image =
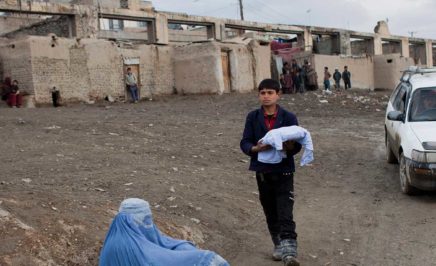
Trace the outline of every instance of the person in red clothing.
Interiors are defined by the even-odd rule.
[[[21,107],[22,103],[22,96],[19,89],[17,80],[13,80],[12,85],[9,92],[7,102],[9,106],[13,108],[16,107]]]
[[[274,246],[272,257],[275,260],[282,260],[286,266],[295,266],[299,265],[297,258],[297,239],[296,226],[293,217],[294,193],[294,184],[293,184],[295,168],[294,155],[300,151],[302,147],[300,143],[294,142],[284,143],[284,147],[286,151],[286,157],[279,163],[275,164],[263,163],[258,160],[258,153],[272,148],[271,146],[258,142],[270,130],[289,126],[298,125],[297,117],[277,104],[280,97],[280,85],[277,81],[270,79],[265,79],[259,85],[259,91],[258,95],[261,107],[251,112],[247,116],[244,131],[240,144],[240,148],[246,155],[250,156],[250,163],[249,170],[256,172],[256,178],[259,191],[259,198],[265,214],[267,224]]]

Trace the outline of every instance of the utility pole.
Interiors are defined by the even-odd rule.
[[[239,0],[240,12],[241,21],[242,20],[244,20],[243,5],[242,0]]]
[[[410,31],[408,32],[411,36],[409,37],[413,38],[415,33],[418,33],[415,31]]]

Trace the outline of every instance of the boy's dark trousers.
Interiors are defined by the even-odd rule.
[[[275,245],[280,245],[280,240],[287,239],[296,239],[297,235],[295,230],[296,226],[293,217],[294,194],[293,183],[293,173],[263,173],[257,172],[256,176],[259,192],[259,198],[265,214],[268,227],[270,234]]]

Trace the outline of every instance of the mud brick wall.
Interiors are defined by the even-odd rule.
[[[33,72],[32,79],[36,103],[51,103],[50,89],[55,86],[60,90],[62,99],[66,101],[77,101],[100,100],[109,95],[116,97],[124,97],[126,93],[123,70],[124,58],[139,58],[140,66],[141,97],[150,97],[150,95],[169,94],[173,93],[174,81],[172,52],[174,48],[167,46],[143,45],[128,48],[119,48],[116,43],[104,40],[84,39],[79,41],[68,39],[58,38],[54,41],[49,37],[40,37],[34,36],[26,39],[31,49],[26,58],[30,58],[31,66],[29,73]]]
[[[190,94],[201,93],[216,93],[220,94],[224,92],[224,88],[223,73],[221,61],[221,48],[215,43],[206,43],[202,44],[194,44],[187,46],[175,47],[174,61],[175,81],[177,92]]]
[[[326,55],[314,55],[314,67],[318,75],[318,83],[320,88],[324,88],[323,82],[324,74],[324,67],[327,66],[332,77],[336,67],[342,73],[344,66],[348,66],[348,68],[351,73],[351,84],[352,88],[370,89],[374,89],[374,65],[373,58],[364,56],[360,57],[342,57]],[[330,79],[331,88],[333,88],[334,82],[332,78]],[[344,86],[343,80],[341,80],[341,86]]]
[[[143,88],[145,93],[144,95],[151,93],[156,95],[169,94],[173,93],[175,83],[173,57],[172,59],[173,52],[173,48],[164,46],[156,46],[146,46],[146,49],[149,49],[148,58],[144,57],[141,63],[143,70],[142,78],[145,82]]]
[[[35,87],[35,98],[37,102],[42,102],[46,103],[51,101],[50,89],[55,86],[61,90],[62,97],[75,98],[72,94],[70,89],[71,83],[70,79],[69,64],[68,60],[62,59],[42,57],[36,57],[32,59],[33,73],[33,79]]]
[[[235,44],[221,44],[221,49],[228,50],[230,65],[230,70],[229,68],[231,78],[230,80],[231,86],[230,91],[244,92],[253,91],[254,81],[253,79],[255,70],[254,58],[251,53],[247,46],[243,45]]]
[[[122,58],[139,58],[139,64],[140,72],[139,76],[140,92],[140,96],[148,98],[154,95],[165,95],[172,94],[175,86],[173,55],[173,48],[168,46],[145,45],[141,45],[133,49],[121,49]]]
[[[264,79],[271,78],[271,50],[269,45],[260,45],[257,41],[252,41],[249,45],[252,55],[254,59],[253,63],[254,73],[254,84],[253,89],[257,89],[258,84]]]
[[[412,58],[403,57],[399,54],[391,54],[389,55],[380,55],[374,56],[374,78],[375,88],[385,89],[389,89],[393,90],[397,85],[402,75],[402,71],[410,66],[414,65],[414,59]]]
[[[51,37],[34,37],[36,36],[27,38],[31,48],[31,62],[33,73],[33,81],[35,98],[38,103],[46,103],[51,102],[51,95],[50,90],[54,85],[61,90],[61,96],[71,98],[80,98],[80,94],[71,90],[70,55],[69,48],[74,44],[74,40],[63,39],[59,38],[54,42]]]
[[[88,59],[86,68],[87,67],[89,74],[89,82],[90,86],[89,91],[89,97],[92,99],[101,99],[108,95],[115,96],[115,97],[124,96],[125,92],[125,88],[123,78],[122,57],[119,49],[114,43],[106,41],[95,41],[87,40],[90,42],[85,43],[86,55]]]
[[[70,65],[69,66],[71,84],[62,90],[66,90],[67,95],[63,96],[65,97],[69,94],[73,94],[68,91],[74,91],[75,94],[78,94],[74,97],[78,100],[81,99],[87,99],[88,97],[90,86],[90,77],[87,65],[88,58],[87,57],[87,53],[84,47],[73,46],[69,50]]]
[[[97,40],[82,40],[79,44],[75,40],[63,39],[59,38],[55,47],[50,46],[51,41],[50,38],[41,38],[33,37],[32,48],[32,54],[33,78],[35,86],[35,98],[38,103],[47,103],[51,101],[50,89],[55,86],[60,90],[63,101],[77,101],[100,100],[109,95],[116,96],[124,96],[123,78],[122,71],[122,60],[117,47],[110,42]]]
[[[29,43],[25,41],[21,40],[22,41],[13,41],[6,43],[0,47],[0,68],[1,78],[3,81],[5,77],[10,77],[19,81],[19,86],[25,93],[32,94],[34,93],[33,84],[32,67],[30,58],[31,52]]]

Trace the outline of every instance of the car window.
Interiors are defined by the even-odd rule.
[[[390,98],[389,101],[393,104],[397,94],[398,94],[399,91],[402,86],[401,82],[395,89]]]
[[[423,88],[415,90],[412,96],[410,108],[409,121],[436,121],[436,87],[431,88]]]
[[[396,111],[400,111],[403,112],[405,111],[406,93],[406,87],[402,86],[401,86],[396,96],[395,97],[393,104],[393,106]]]

